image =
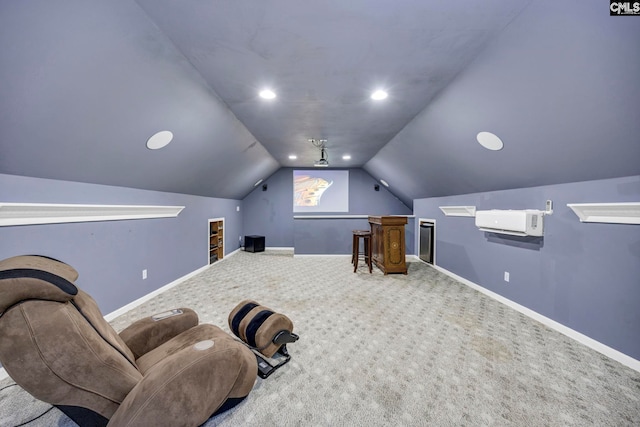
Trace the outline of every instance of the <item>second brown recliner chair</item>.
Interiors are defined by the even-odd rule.
[[[248,395],[256,381],[257,365],[254,353],[217,326],[206,324],[198,325],[198,314],[186,307],[136,321],[118,334],[103,317],[95,301],[75,285],[78,274],[74,268],[62,262],[42,256],[19,256],[0,261],[0,362],[15,382],[35,397],[58,407],[79,425],[140,426],[199,426],[211,416],[234,406]]]

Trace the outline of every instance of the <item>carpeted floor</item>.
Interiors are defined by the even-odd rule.
[[[447,277],[421,262],[409,263],[409,275],[384,275],[376,268],[371,275],[363,265],[355,275],[347,257],[295,257],[287,251],[269,251],[262,253],[238,253],[111,322],[118,331],[135,319],[182,305],[197,310],[202,321],[215,324],[228,331],[227,315],[240,300],[251,298],[290,317],[301,340],[288,346],[293,360],[266,380],[258,380],[253,391],[241,405],[208,421],[205,426],[434,426],[640,426],[640,374]],[[46,410],[49,406],[35,401],[15,386],[0,391],[0,426],[15,426]],[[74,425],[54,408],[28,426]],[[0,388],[11,383],[6,379]]]

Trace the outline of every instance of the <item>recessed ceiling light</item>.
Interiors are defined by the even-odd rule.
[[[380,181],[385,187],[389,187],[389,185],[384,179],[380,179]]]
[[[269,89],[262,89],[264,90],[260,91],[259,96],[264,99],[272,99],[276,98],[276,93]]]
[[[290,160],[294,160],[297,159],[297,155],[291,154],[293,155],[289,155],[288,157]]]
[[[500,138],[496,135],[490,132],[483,132],[485,131],[477,133],[477,141],[485,148],[493,151],[497,151],[503,149],[503,143]]]
[[[375,90],[371,95],[371,99],[376,100],[382,100],[387,98],[388,97],[388,93],[386,91],[382,90]]]
[[[160,149],[166,146],[172,141],[173,137],[173,133],[170,131],[160,131],[155,134],[149,138],[146,144],[147,148],[154,150]]]
[[[261,182],[262,184],[263,179],[259,179],[254,185],[254,187],[258,186]]]
[[[349,160],[351,159],[351,155],[346,154],[342,156],[342,159],[345,160]]]

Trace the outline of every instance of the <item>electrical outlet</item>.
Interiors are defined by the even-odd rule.
[[[147,279],[147,269],[143,269],[142,272],[142,277],[143,281],[145,279]]]
[[[509,282],[510,280],[510,273],[506,271],[504,273],[504,280],[505,282]]]

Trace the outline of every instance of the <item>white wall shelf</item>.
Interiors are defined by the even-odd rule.
[[[440,210],[447,216],[475,217],[476,206],[439,206]]]
[[[581,222],[619,223],[622,224],[640,224],[640,202],[631,202],[627,203],[598,203],[576,204],[567,204],[579,218]]]
[[[99,205],[77,204],[53,204],[31,203],[8,203],[0,202],[0,226],[9,226],[43,224],[81,222],[162,218],[177,217],[185,206],[156,206],[134,205]]]

